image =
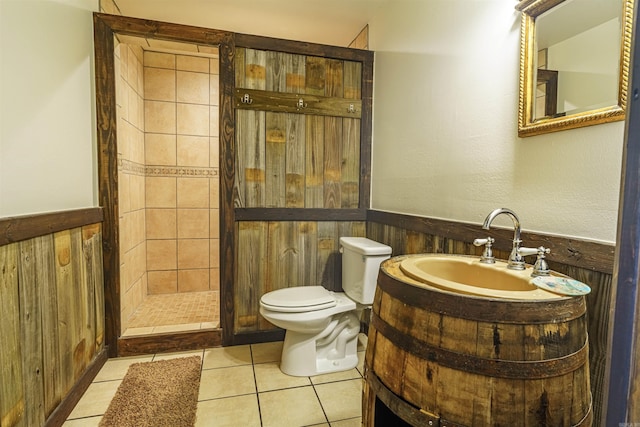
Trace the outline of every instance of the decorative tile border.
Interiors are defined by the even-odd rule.
[[[147,165],[145,168],[145,175],[148,176],[177,177],[198,177],[207,178],[218,177],[218,168],[191,167],[173,166],[151,166]]]
[[[197,167],[168,166],[143,165],[124,159],[118,159],[118,169],[120,172],[143,176],[170,177],[183,177],[206,178],[214,178],[219,176],[219,168]]]

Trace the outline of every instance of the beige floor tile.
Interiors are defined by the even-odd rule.
[[[367,352],[363,351],[359,351],[357,355],[358,355],[358,364],[356,367],[356,368],[363,377],[364,375],[364,371],[365,353]]]
[[[317,385],[315,388],[323,408],[330,422],[352,418],[361,416],[362,388],[362,379],[358,379]]]
[[[83,396],[77,404],[69,416],[68,419],[91,417],[104,414],[117,390],[122,380],[117,380],[115,381],[109,381],[94,383],[91,384]]]
[[[83,418],[72,420],[67,420],[61,427],[98,427],[101,420],[103,416],[94,416],[96,417]]]
[[[254,363],[279,362],[281,358],[283,341],[278,341],[276,342],[253,344],[251,345],[253,361]]]
[[[254,375],[252,366],[248,365],[246,366],[228,367],[224,368],[212,369],[202,371],[200,384],[199,401],[240,395],[252,393],[256,393]]]
[[[256,364],[254,367],[255,376],[258,392],[277,390],[282,389],[312,385],[308,377],[299,377],[287,375],[281,372],[278,362],[271,362],[269,363]]]
[[[109,359],[104,365],[92,382],[97,382],[117,380],[123,379],[130,365],[135,363],[148,362],[152,360],[153,356],[151,355],[147,355],[143,356],[139,356],[115,358]]]
[[[242,346],[223,347],[207,349],[204,352],[204,356],[203,369],[208,369],[226,367],[245,365],[251,365],[252,362],[250,345],[240,345]]]
[[[166,360],[194,356],[199,356],[203,360],[203,350],[193,350],[191,351],[187,351],[167,353],[157,354],[153,357],[153,361]]]
[[[312,386],[304,387],[260,393],[258,395],[262,417],[263,427],[295,427],[312,425],[322,423],[327,421]]]
[[[331,427],[361,427],[362,425],[362,418],[360,417],[356,417],[358,418],[354,418],[343,420],[331,422]]]
[[[261,425],[257,397],[255,394],[246,395],[198,402],[197,411],[197,415],[195,427],[260,427]]]
[[[332,382],[341,381],[352,379],[357,379],[362,377],[361,373],[355,368],[346,371],[342,371],[333,373],[319,375],[310,377],[312,384],[320,384]]]

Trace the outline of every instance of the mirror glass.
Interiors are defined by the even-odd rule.
[[[630,23],[632,0],[524,0],[516,7],[522,11],[519,129],[519,136],[527,136],[624,119],[629,61],[629,47],[623,42],[631,37]]]

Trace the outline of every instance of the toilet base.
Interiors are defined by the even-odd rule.
[[[331,324],[322,332],[318,334],[308,334],[287,330],[283,346],[280,368],[283,373],[294,376],[311,376],[347,370],[355,368],[358,364],[357,349],[359,326],[359,322],[354,313],[347,313],[337,318],[332,320]]]

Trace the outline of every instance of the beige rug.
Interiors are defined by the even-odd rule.
[[[101,427],[193,427],[196,419],[196,409],[200,382],[201,360],[199,356],[132,364],[129,368],[125,376],[99,425]]]

